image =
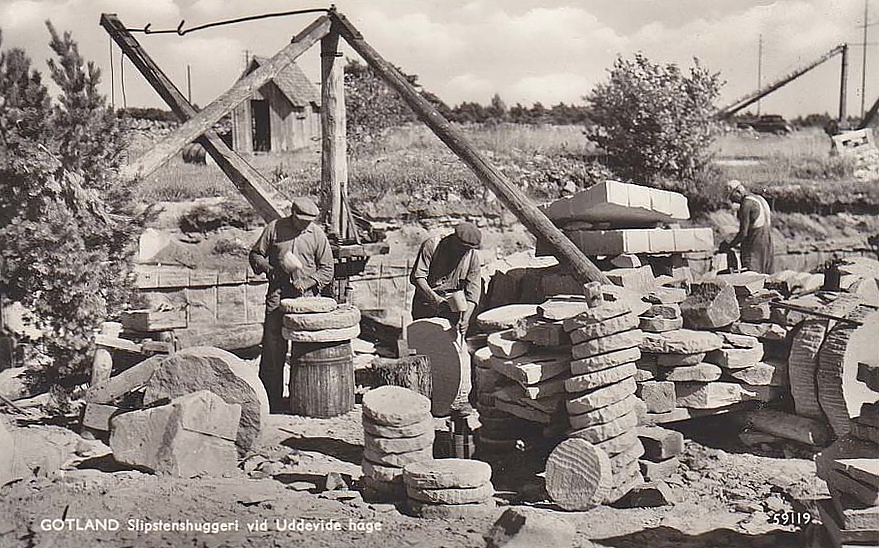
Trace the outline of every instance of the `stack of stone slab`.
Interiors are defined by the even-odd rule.
[[[643,448],[635,433],[639,418],[639,399],[635,396],[636,386],[635,377],[637,370],[635,364],[640,358],[639,344],[644,334],[639,328],[639,314],[644,311],[644,303],[635,299],[600,303],[564,320],[563,325],[573,344],[571,348],[570,378],[565,380],[566,406],[571,429],[567,433],[568,437],[587,442],[594,448],[584,448],[572,445],[570,449],[600,452],[609,460],[609,475],[607,491],[603,496],[604,502],[615,502],[643,481],[637,461],[643,453]],[[566,452],[558,448],[561,469],[567,470]]]
[[[519,440],[540,437],[541,431],[564,422],[564,381],[569,377],[570,343],[560,321],[544,316],[537,306],[538,313],[516,318],[511,328],[489,334],[487,341],[487,349],[479,350],[475,355],[481,429],[479,438],[480,448],[484,453],[512,449]]]
[[[492,468],[486,463],[480,461],[465,459],[440,459],[405,465],[402,475],[408,506],[412,514],[419,517],[441,519],[468,517],[490,510],[496,506],[493,500],[494,488],[491,482]]]
[[[402,387],[384,386],[367,392],[363,397],[362,422],[364,433],[364,446],[361,484],[366,496],[378,500],[402,500],[404,495],[403,468],[407,465],[433,459],[434,423],[430,412],[431,402],[427,397]]]
[[[288,340],[301,343],[326,343],[347,341],[358,337],[360,333],[360,311],[352,304],[339,305],[334,299],[325,297],[300,297],[292,299],[282,299],[280,307],[284,314],[283,319],[282,336]]]
[[[543,207],[544,212],[584,254],[611,256],[626,254],[662,254],[709,251],[714,248],[711,228],[656,228],[662,224],[671,224],[690,218],[686,197],[681,194],[642,186],[614,181],[605,182]],[[545,242],[537,241],[537,255],[549,254],[551,250]]]
[[[843,436],[816,457],[817,473],[827,484],[832,498],[818,501],[821,519],[835,546],[875,546],[879,537],[879,444],[879,402],[862,405],[859,416],[852,420],[850,433]],[[879,389],[878,385],[873,383],[873,391]]]

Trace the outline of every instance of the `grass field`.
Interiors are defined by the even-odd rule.
[[[720,135],[712,148],[717,163],[705,181],[705,189],[697,188],[691,192],[705,192],[731,178],[738,178],[775,200],[777,209],[802,212],[849,211],[864,213],[879,209],[879,186],[875,181],[859,182],[852,178],[852,162],[829,156],[830,140],[820,129],[804,129],[785,136],[734,132]],[[363,209],[371,208],[376,216],[388,217],[406,211],[433,217],[475,208],[474,215],[492,208],[492,197],[460,161],[430,131],[419,124],[392,130],[376,147],[350,155],[349,169],[351,201]],[[584,188],[612,176],[593,159],[594,148],[578,126],[531,126],[506,124],[462,127],[466,136],[510,179],[538,201],[552,199],[569,180]],[[178,156],[137,187],[137,198],[142,201],[183,201],[206,196],[238,197],[238,193],[216,166],[185,165]],[[315,147],[291,153],[249,155],[247,159],[286,195],[319,194],[320,151]],[[701,196],[708,207],[724,205],[716,194]]]

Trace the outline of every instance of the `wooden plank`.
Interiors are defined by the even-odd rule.
[[[609,282],[606,277],[532,202],[495,167],[489,163],[475,147],[467,141],[463,133],[451,124],[425,99],[418,93],[403,75],[364,40],[362,36],[344,16],[332,9],[330,14],[339,31],[352,48],[394,89],[416,114],[500,199],[533,234],[548,241],[560,261],[570,267],[575,278],[582,284],[592,281]]]
[[[95,344],[100,347],[115,349],[136,353],[140,353],[142,349],[140,345],[130,340],[100,334],[95,336]]]
[[[322,190],[330,212],[329,225],[329,232],[343,239],[347,238],[347,214],[342,210],[347,201],[347,187],[348,177],[344,80],[343,59],[338,51],[339,33],[333,30],[321,40],[321,104],[322,154],[321,172]]]
[[[225,115],[271,80],[330,31],[330,20],[323,15],[310,25],[287,46],[251,73],[240,80],[227,91],[198,113],[187,120],[134,163],[123,169],[120,174],[124,180],[131,180],[137,177],[144,177],[150,174],[176,154],[187,144],[195,140],[207,131]]]
[[[225,144],[215,132],[209,130],[196,140],[214,160],[224,173],[248,201],[267,222],[285,216],[288,208],[287,201],[274,190],[269,181],[247,162]],[[198,113],[195,108],[176,87],[144,50],[115,14],[102,14],[100,23],[124,53],[168,105],[180,121],[185,121]]]

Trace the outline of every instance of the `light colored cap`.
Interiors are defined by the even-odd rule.
[[[741,181],[733,179],[726,183],[727,189],[727,195],[730,196],[735,192],[739,190],[746,190],[744,185]]]

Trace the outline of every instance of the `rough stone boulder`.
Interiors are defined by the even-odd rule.
[[[240,454],[244,454],[255,445],[267,420],[269,412],[268,398],[255,367],[250,366],[234,355],[221,349],[210,347],[190,347],[170,356],[157,365],[150,378],[145,384],[144,405],[151,405],[163,399],[172,399],[202,390],[208,390],[219,396],[228,404],[237,404],[241,406],[241,415],[236,444]]]
[[[639,346],[642,352],[656,354],[698,354],[720,349],[724,341],[718,334],[702,331],[695,331],[682,329],[680,330],[656,334],[652,333],[644,333],[643,338]]]
[[[227,403],[219,396],[207,390],[203,390],[173,399],[170,404],[117,415],[111,422],[110,444],[114,457],[118,462],[157,473],[189,478],[198,475],[220,475],[235,468],[237,464],[236,440],[241,416],[241,405]]]
[[[568,548],[573,546],[576,530],[569,522],[546,511],[524,507],[514,507],[506,510],[497,520],[484,538],[487,548],[530,548],[538,546],[551,546],[555,548]]]
[[[733,286],[728,283],[711,280],[692,285],[690,295],[680,305],[685,327],[692,329],[713,329],[729,325],[738,320],[740,316],[739,306]]]

